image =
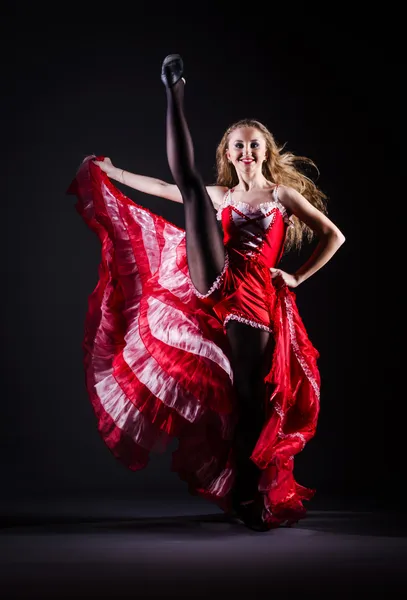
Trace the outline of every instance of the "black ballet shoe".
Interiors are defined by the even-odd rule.
[[[162,63],[161,78],[162,81],[167,88],[171,88],[182,78],[185,84],[185,79],[182,77],[183,73],[183,60],[179,54],[171,54],[166,57]]]
[[[237,518],[242,521],[245,526],[250,529],[257,532],[266,532],[270,530],[271,526],[263,520],[262,516],[264,508],[264,502],[260,497],[247,503],[242,503],[235,507]]]
[[[250,529],[257,532],[266,532],[271,529],[270,525],[263,520],[261,515],[254,509],[252,504],[247,507],[247,508],[242,515],[242,519],[245,526]]]

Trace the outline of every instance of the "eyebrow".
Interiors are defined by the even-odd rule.
[[[260,140],[256,138],[251,140],[249,140],[253,142],[254,141],[258,142]],[[235,140],[233,141],[235,142],[243,142],[243,140],[239,139]]]

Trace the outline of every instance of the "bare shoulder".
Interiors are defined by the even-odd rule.
[[[308,202],[305,197],[292,187],[284,185],[278,185],[277,192],[278,198],[282,205],[290,211],[292,206],[296,201],[300,201],[302,200]]]
[[[290,215],[294,215],[298,218],[318,234],[325,234],[330,232],[342,238],[343,235],[332,221],[312,204],[300,193],[296,189],[282,185],[278,187],[278,199]]]
[[[313,206],[302,194],[293,188],[289,186],[283,185],[279,185],[277,191],[277,195],[278,199],[287,211],[289,214],[293,214],[297,216],[303,215],[304,211],[308,212],[309,210],[314,211],[318,210],[313,207]]]
[[[215,208],[218,209],[221,204],[228,189],[226,186],[210,185],[205,187],[211,200]]]

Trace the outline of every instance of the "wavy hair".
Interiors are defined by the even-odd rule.
[[[260,131],[266,141],[267,158],[262,165],[262,173],[267,180],[280,185],[291,187],[303,195],[312,205],[325,214],[327,213],[326,203],[327,197],[303,171],[308,166],[313,167],[319,177],[319,172],[314,162],[307,157],[297,156],[290,152],[283,152],[284,146],[279,146],[266,126],[254,119],[243,119],[231,125],[225,132],[216,150],[217,185],[233,188],[238,184],[238,178],[234,166],[227,161],[226,153],[230,135],[236,128],[251,127]],[[293,215],[291,219],[293,224],[288,228],[285,243],[286,252],[292,248],[300,249],[305,237],[309,242],[313,239],[314,233],[306,224]]]

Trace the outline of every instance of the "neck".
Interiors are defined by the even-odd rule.
[[[251,176],[246,176],[238,175],[239,181],[238,185],[233,189],[240,191],[249,191],[255,189],[265,189],[270,187],[270,182],[264,177],[262,173],[256,173]]]

